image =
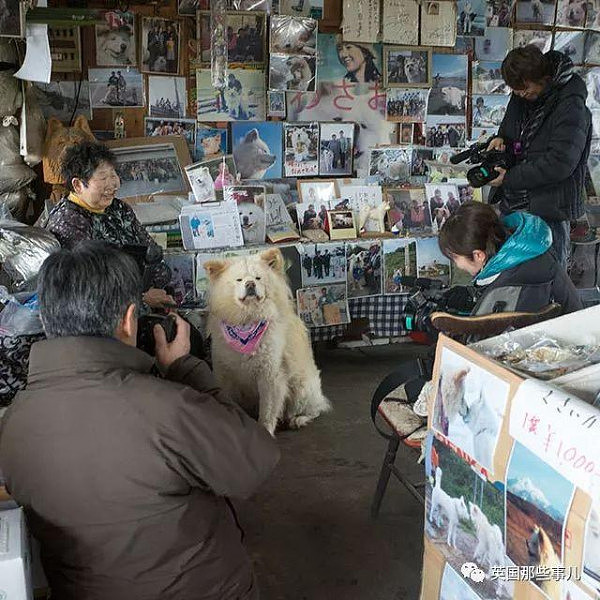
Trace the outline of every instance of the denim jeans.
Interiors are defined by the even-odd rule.
[[[547,222],[552,232],[553,240],[551,248],[558,262],[567,270],[568,261],[571,252],[570,231],[570,221]]]

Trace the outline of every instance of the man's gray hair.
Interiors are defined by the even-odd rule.
[[[139,307],[141,302],[142,280],[140,269],[131,257],[117,248],[100,241],[87,241],[79,244],[72,250],[62,249],[50,255],[43,263],[38,278],[38,289],[41,317],[45,332],[48,338],[76,336],[114,337],[115,332],[129,305],[134,304]]]

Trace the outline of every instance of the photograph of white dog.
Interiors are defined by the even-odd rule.
[[[482,572],[480,580],[466,578],[469,586],[477,591],[481,598],[512,598],[512,586],[507,582],[490,579],[491,567],[501,567],[509,564],[505,553],[504,534],[505,524],[504,493],[475,471],[451,449],[435,437],[426,446],[425,470],[426,478],[426,510],[425,533],[454,569],[461,570],[463,563],[474,562]],[[460,599],[467,597],[466,593]]]
[[[493,471],[493,459],[510,390],[508,383],[447,348],[442,349],[440,375],[434,407],[432,426],[435,430],[446,437],[479,463],[483,467],[489,471]]]
[[[552,25],[554,20],[555,4],[555,0],[517,0],[516,21],[519,23],[531,23],[547,25]]]
[[[351,175],[353,170],[354,133],[355,129],[355,123],[345,123],[338,122],[334,123],[320,123],[320,159],[319,171],[321,176],[334,175]]]
[[[574,492],[574,485],[519,442],[515,442],[506,474],[506,547],[508,557],[517,565],[527,565],[554,568],[562,565],[565,525]],[[561,583],[556,580],[535,582],[551,600],[561,600]]]
[[[528,45],[534,45],[539,48],[543,52],[547,52],[551,49],[552,39],[552,31],[536,30],[515,30],[513,38],[513,48],[519,48]]]
[[[561,25],[567,27],[573,27],[582,28],[585,26],[587,10],[587,4],[586,0],[558,0],[558,6],[556,20],[556,25]]]
[[[384,87],[428,87],[431,83],[431,49],[416,47],[387,46],[384,49]]]
[[[584,62],[591,65],[600,65],[600,32],[587,32],[586,34],[584,46]]]
[[[264,243],[266,238],[266,216],[264,210],[264,206],[265,190],[264,186],[249,186],[240,185],[224,188],[224,199],[234,201],[237,205],[244,242],[245,245],[252,245]]]
[[[97,66],[129,66],[137,64],[136,53],[135,15],[131,12],[109,11],[104,14],[105,22],[95,26],[96,62]]]
[[[296,177],[317,176],[319,173],[318,154],[319,144],[319,123],[310,123],[302,124],[285,122],[284,128],[285,177]]]
[[[234,122],[231,127],[231,132],[233,144],[233,156],[240,179],[267,179],[281,177],[282,171],[282,124],[278,122],[268,122],[254,123]]]
[[[213,367],[218,384],[227,396],[233,399],[250,412],[257,411],[259,422],[273,435],[279,422],[293,428],[300,428],[332,408],[322,391],[319,372],[314,361],[308,331],[295,312],[291,293],[285,277],[284,260],[280,251],[275,248],[260,253],[227,260],[206,261],[203,266],[210,280],[208,330],[212,340]]]
[[[382,268],[383,264],[382,249],[381,241],[366,241],[346,244],[346,253],[348,296],[352,298],[378,295],[382,293]]]
[[[371,149],[370,156],[369,177],[371,181],[384,185],[401,185],[410,183],[411,168],[412,160],[412,150],[399,147],[383,147]]]
[[[465,115],[466,111],[467,81],[468,59],[466,55],[434,54],[432,60],[432,69],[433,75],[431,92],[429,98],[428,115],[450,116]]]
[[[584,543],[584,551],[582,569],[582,581],[593,588],[596,592],[600,592],[600,503],[593,503],[590,510],[586,524]]]

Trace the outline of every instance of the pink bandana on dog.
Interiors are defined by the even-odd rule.
[[[243,354],[253,354],[257,349],[268,326],[268,321],[263,320],[259,322],[241,326],[231,325],[221,321],[221,330],[228,345],[234,350]]]

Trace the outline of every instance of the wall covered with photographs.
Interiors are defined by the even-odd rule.
[[[600,183],[600,5],[572,0],[464,0],[454,1],[375,0],[259,0],[212,0],[189,0],[173,0],[160,7],[132,3],[127,12],[107,11],[94,27],[81,27],[80,67],[65,73],[57,60],[50,84],[35,84],[44,113],[69,124],[80,113],[91,120],[91,129],[99,140],[117,140],[124,197],[129,201],[154,200],[155,207],[135,206],[154,236],[171,251],[206,254],[272,243],[296,244],[293,256],[302,286],[296,291],[299,313],[312,328],[348,322],[358,299],[385,297],[399,309],[413,277],[439,279],[444,285],[465,280],[465,273],[453,271],[437,247],[436,233],[465,200],[483,201],[483,191],[468,184],[466,164],[451,165],[450,156],[474,141],[495,135],[511,96],[499,73],[502,59],[511,48],[533,42],[543,50],[560,49],[572,59],[589,86],[589,104],[594,116],[594,145],[590,156],[589,205],[596,204]],[[187,303],[203,304],[201,259],[191,261],[196,286],[193,297],[183,293]],[[344,258],[344,272],[326,266],[333,257]],[[344,309],[328,310],[328,319],[313,308],[328,303]],[[328,301],[316,293],[321,285],[333,286]],[[190,198],[175,207],[176,197]]]

